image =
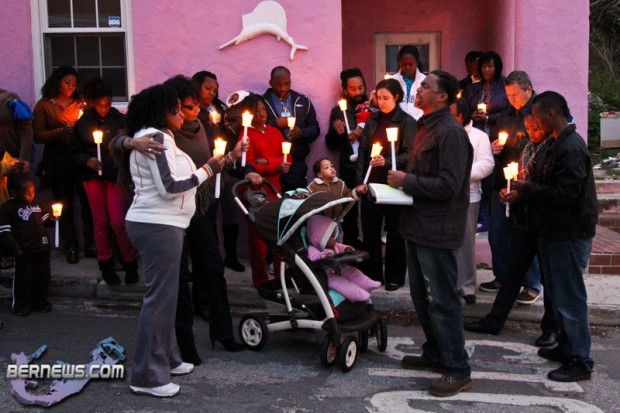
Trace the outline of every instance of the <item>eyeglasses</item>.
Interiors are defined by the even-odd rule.
[[[192,111],[196,109],[197,108],[199,108],[199,104],[196,104],[192,105],[182,105],[182,108],[184,108],[190,111]]]

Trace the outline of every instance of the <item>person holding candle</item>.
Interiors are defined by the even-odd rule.
[[[423,113],[414,105],[416,92],[422,80],[426,77],[420,70],[420,58],[418,48],[412,45],[405,45],[398,50],[397,61],[399,68],[398,72],[391,76],[392,79],[398,81],[403,91],[403,98],[400,104],[402,109],[416,120],[420,118]]]
[[[199,314],[209,313],[209,334],[212,344],[219,342],[229,351],[238,351],[244,348],[234,341],[232,320],[227,293],[227,284],[224,274],[224,262],[219,249],[215,224],[212,217],[209,213],[215,200],[215,184],[216,174],[212,179],[208,179],[197,188],[195,199],[196,210],[186,231],[185,241],[192,265],[191,273],[188,266],[189,260],[185,253],[181,264],[178,302],[176,314],[175,331],[181,355],[184,361],[197,365],[202,363],[196,349],[192,328],[194,313]],[[184,76],[179,75],[167,80],[164,84],[174,87],[179,97],[184,120],[180,129],[173,131],[175,143],[197,165],[208,163],[220,158],[222,169],[241,155],[242,143],[236,144],[233,152],[217,154],[210,146],[204,126],[198,118],[200,94],[196,84]],[[217,137],[215,144],[221,143],[225,151],[226,141]],[[192,291],[190,295],[189,286],[190,276],[192,281]],[[198,307],[192,309],[192,302]]]
[[[570,113],[566,99],[556,91],[546,91],[532,98],[532,113],[544,133],[552,135],[553,142],[545,156],[541,175],[532,178],[532,182],[518,180],[513,183],[514,191],[510,199],[506,193],[506,201],[512,203],[521,201],[531,205],[540,225],[538,233],[538,248],[546,280],[546,294],[550,294],[560,331],[557,347],[539,349],[538,355],[549,360],[562,363],[561,367],[551,371],[546,375],[550,380],[562,382],[573,382],[591,379],[594,364],[591,355],[591,335],[588,317],[587,294],[583,275],[590,256],[598,218],[597,196],[590,155],[585,141],[576,131],[575,125],[567,123]]]
[[[101,78],[97,77],[87,81],[83,88],[84,97],[89,103],[89,107],[75,125],[75,138],[72,144],[73,157],[78,167],[93,215],[95,243],[97,248],[97,258],[103,279],[107,284],[116,285],[121,281],[115,270],[115,263],[110,234],[113,234],[122,257],[126,284],[135,284],[138,280],[138,267],[135,252],[127,234],[125,224],[125,215],[127,211],[127,192],[117,184],[118,169],[108,148],[110,140],[116,136],[125,126],[124,115],[111,106],[112,100],[112,88]],[[97,156],[97,146],[94,139],[97,134],[101,135],[102,142],[99,146],[100,160]]]
[[[361,71],[357,67],[341,71],[340,76],[342,89],[340,97],[346,101],[347,109],[343,112],[338,104],[331,109],[328,132],[325,137],[325,142],[328,149],[333,150],[339,150],[339,165],[340,177],[348,188],[356,187],[356,165],[358,157],[359,142],[363,132],[364,123],[359,123],[356,115],[359,111],[357,107],[368,100],[366,93],[366,84]],[[359,218],[358,207],[353,207],[345,217],[342,223],[345,244],[352,245],[356,248],[361,248],[361,243],[359,239],[358,218]],[[351,132],[347,133],[343,116],[347,117]]]
[[[170,382],[170,376],[190,373],[195,365],[183,361],[173,332],[179,286],[179,271],[185,233],[196,210],[196,188],[220,171],[224,158],[212,158],[197,169],[191,158],[176,145],[172,133],[181,129],[184,117],[180,100],[174,87],[167,85],[154,85],[131,97],[126,118],[127,131],[133,138],[115,140],[117,146],[128,148],[127,141],[148,135],[166,148],[155,156],[151,150],[144,154],[136,150],[126,154],[122,169],[131,176],[135,195],[126,217],[127,232],[143,263],[145,283],[147,288],[141,309],[136,348],[134,355],[130,388],[132,392],[160,397],[171,397],[178,393],[180,387]]]
[[[229,189],[239,180],[231,170],[233,164],[227,163],[220,176],[221,184],[221,195],[211,203],[209,212],[212,224],[216,227],[217,223],[216,217],[219,208],[222,217],[221,225],[225,255],[224,260],[225,266],[239,272],[245,271],[245,267],[239,261],[237,255],[237,244],[239,229],[239,210]],[[208,137],[212,149],[215,137],[223,138],[227,142],[226,153],[233,151],[237,142],[237,134],[231,134],[224,121],[228,107],[226,103],[222,102],[219,98],[219,84],[214,73],[207,71],[199,71],[192,76],[192,81],[198,85],[200,92],[200,111],[197,118],[202,122]],[[241,95],[237,95],[238,100]]]
[[[32,311],[39,312],[49,312],[52,308],[48,298],[51,273],[50,254],[50,243],[46,227],[54,220],[50,206],[35,200],[35,184],[33,179],[24,174],[17,174],[9,177],[9,187],[14,196],[5,202],[0,209],[0,244],[2,250],[15,256],[15,272],[12,289],[13,293],[12,308],[15,313],[20,316],[28,316]]]
[[[481,81],[477,83],[472,83],[464,92],[463,97],[467,102],[472,113],[473,126],[485,132],[491,138],[496,137],[496,124],[501,112],[508,106],[508,102],[504,86],[504,78],[502,74],[503,66],[502,60],[498,53],[491,51],[483,53],[480,59],[480,65]],[[477,107],[481,103],[486,105],[484,109]]]
[[[285,66],[278,66],[272,69],[269,82],[270,86],[263,95],[264,100],[267,110],[268,124],[279,129],[284,138],[292,143],[290,168],[288,172],[282,175],[280,183],[284,192],[307,186],[307,171],[306,158],[310,151],[310,144],[316,140],[320,133],[320,129],[315,110],[309,98],[291,89],[291,73]],[[287,121],[288,117],[295,117],[295,126],[290,128]]]
[[[71,264],[79,262],[78,243],[78,237],[74,220],[74,197],[76,193],[80,202],[85,246],[84,250],[85,256],[94,258],[96,254],[93,233],[93,221],[88,201],[72,158],[70,146],[74,131],[74,126],[83,110],[82,102],[79,96],[78,85],[78,72],[70,66],[61,66],[54,70],[41,89],[42,97],[34,107],[33,136],[35,143],[45,144],[42,157],[37,168],[36,174],[41,178],[41,189],[51,188],[54,200],[66,206],[61,226],[61,233],[65,246],[67,262]]]
[[[491,311],[478,322],[464,323],[464,329],[468,331],[498,335],[503,328],[515,301],[522,295],[519,291],[530,269],[533,260],[539,263],[538,243],[537,239],[541,223],[533,213],[534,205],[529,205],[523,202],[511,204],[512,224],[508,257],[508,269],[507,276],[497,293]],[[524,119],[525,126],[529,139],[519,156],[519,172],[513,179],[531,182],[537,181],[543,172],[542,168],[553,139],[544,132],[532,114],[528,112]],[[545,293],[544,298],[545,311],[540,324],[542,335],[536,339],[535,345],[539,347],[550,347],[555,345],[558,334],[558,328],[550,295]],[[513,199],[515,195],[514,190],[501,189],[500,194],[500,201],[505,202]]]
[[[488,192],[490,199],[490,221],[488,238],[491,249],[494,280],[480,284],[480,290],[490,292],[497,292],[505,280],[510,270],[509,257],[511,230],[513,226],[513,221],[510,217],[506,217],[506,205],[499,200],[499,193],[506,185],[502,168],[511,163],[518,162],[520,154],[529,140],[524,122],[525,116],[531,112],[531,103],[535,94],[529,75],[523,71],[512,71],[505,80],[505,92],[511,104],[500,114],[497,123],[498,129],[497,138],[492,137],[492,148],[495,158],[495,168],[493,185]],[[542,290],[540,267],[537,260],[532,260],[530,269],[524,280],[524,294],[520,297],[520,301],[531,304],[538,299]],[[503,146],[499,138],[500,133],[505,133],[507,137]]]
[[[416,121],[404,111],[400,105],[403,99],[403,91],[398,81],[391,79],[379,81],[375,89],[379,111],[373,113],[366,123],[361,138],[356,172],[358,184],[375,183],[387,184],[387,173],[392,167],[391,146],[386,132],[386,128],[398,128],[396,147],[396,169],[404,169],[407,161],[407,154],[412,144],[416,129]],[[366,197],[362,197],[361,206],[361,214],[363,238],[363,248],[369,253],[364,272],[373,279],[385,283],[386,290],[390,291],[398,289],[404,284],[406,268],[405,257],[405,244],[399,232],[399,223],[402,206],[394,205],[381,205],[373,203]],[[387,235],[385,252],[385,278],[384,273],[381,234],[384,218]],[[375,144],[380,144],[383,149],[379,155],[371,159],[371,147]],[[370,167],[370,175],[368,181],[363,181]],[[363,194],[367,193],[367,186],[365,185],[359,193]]]
[[[457,292],[469,304],[474,304],[476,300],[476,270],[475,243],[476,227],[481,199],[481,180],[493,172],[494,160],[488,136],[483,132],[472,126],[471,115],[466,102],[462,99],[458,99],[450,107],[452,114],[464,127],[473,149],[473,160],[469,184],[469,204],[463,244],[459,249],[457,257],[458,267]]]
[[[265,179],[269,180],[279,192],[283,190],[280,177],[290,171],[291,163],[285,162],[282,150],[283,137],[279,130],[268,123],[267,106],[261,95],[252,94],[242,101],[242,109],[254,114],[252,121],[252,126],[248,129],[249,143],[247,154],[247,161],[255,170],[259,174]],[[266,244],[259,237],[254,225],[248,223],[248,240],[253,284],[257,287],[269,280],[269,275],[266,261],[268,252]],[[270,200],[275,199],[275,195],[268,191]],[[243,140],[242,132],[238,140]],[[278,270],[279,265],[274,265]]]
[[[422,82],[416,96],[416,106],[424,111],[424,117],[420,118],[412,149],[408,152],[408,161],[405,171],[388,171],[387,183],[394,188],[402,187],[404,192],[412,196],[415,204],[403,208],[400,224],[402,233],[407,245],[407,259],[411,296],[416,313],[426,337],[421,356],[405,356],[401,362],[402,367],[409,369],[440,371],[442,376],[431,383],[429,392],[435,396],[447,397],[472,388],[471,371],[466,350],[462,322],[462,306],[456,288],[458,275],[457,250],[462,245],[466,223],[470,189],[469,184],[473,159],[473,150],[465,130],[451,114],[449,107],[455,100],[458,89],[457,79],[445,71],[432,71]]]

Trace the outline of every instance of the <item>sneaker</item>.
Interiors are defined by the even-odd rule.
[[[563,364],[560,368],[550,371],[547,376],[550,380],[561,382],[571,382],[582,381],[591,379],[591,372],[582,360],[576,359],[572,359]]]
[[[441,378],[434,381],[431,384],[429,391],[432,395],[439,397],[447,397],[455,395],[460,392],[470,389],[472,386],[472,381],[470,376],[462,377],[458,377],[443,375]]]
[[[173,383],[168,383],[168,384],[156,387],[144,387],[130,386],[131,391],[136,394],[147,395],[158,397],[171,397],[177,394],[180,390],[180,386]]]
[[[541,357],[551,361],[563,363],[567,363],[570,359],[563,353],[561,351],[557,346],[552,348],[540,348],[537,354]]]
[[[442,369],[441,365],[437,362],[430,360],[424,356],[412,355],[408,355],[403,357],[401,361],[401,366],[406,369],[419,370],[431,371],[441,373]]]
[[[16,315],[21,316],[29,316],[31,313],[31,309],[28,307],[20,307],[14,310],[14,311]]]
[[[541,294],[535,291],[526,289],[524,288],[518,295],[516,299],[516,303],[523,305],[530,305],[537,301],[540,298]]]
[[[187,374],[191,372],[194,368],[194,364],[185,362],[182,362],[180,365],[172,369],[171,368],[170,374],[174,376],[178,376]]]
[[[496,293],[502,287],[499,283],[495,278],[494,280],[489,282],[481,283],[478,289],[482,291]]]

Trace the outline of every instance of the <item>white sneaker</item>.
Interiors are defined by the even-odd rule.
[[[172,383],[168,383],[168,384],[156,387],[144,387],[130,386],[131,391],[136,394],[148,395],[158,397],[171,397],[177,394],[180,390],[180,386],[176,384]]]
[[[170,373],[172,374],[170,375],[177,376],[184,375],[189,373],[193,370],[194,366],[194,365],[190,363],[182,362],[180,365],[175,368],[171,369]]]

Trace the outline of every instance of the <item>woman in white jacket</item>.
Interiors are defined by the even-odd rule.
[[[214,157],[197,169],[191,158],[176,146],[172,132],[183,125],[183,116],[176,90],[170,86],[156,85],[143,90],[133,97],[129,105],[126,120],[129,135],[134,138],[149,135],[153,141],[162,145],[163,150],[155,151],[151,149],[144,154],[136,150],[129,152],[129,168],[134,188],[134,197],[126,217],[127,232],[142,261],[145,281],[147,288],[141,309],[136,349],[134,354],[130,389],[135,393],[163,397],[174,396],[181,388],[170,381],[170,376],[186,374],[193,370],[193,364],[183,362],[176,341],[174,329],[179,281],[179,269],[185,231],[195,210],[195,194],[197,186],[222,169],[223,157]],[[122,146],[130,149],[132,138],[121,141]]]
[[[417,90],[426,76],[419,70],[419,51],[414,45],[406,45],[401,48],[397,55],[399,71],[391,77],[399,82],[404,92],[403,100],[400,104],[402,109],[417,121],[423,114],[422,110],[414,106]]]
[[[476,302],[475,290],[476,286],[475,236],[482,191],[481,186],[481,180],[492,173],[494,166],[494,159],[488,135],[484,132],[472,126],[471,114],[466,103],[463,99],[458,99],[451,107],[452,113],[455,117],[464,127],[470,139],[474,154],[470,178],[470,200],[463,244],[457,255],[458,268],[457,291],[467,303],[472,304]]]

